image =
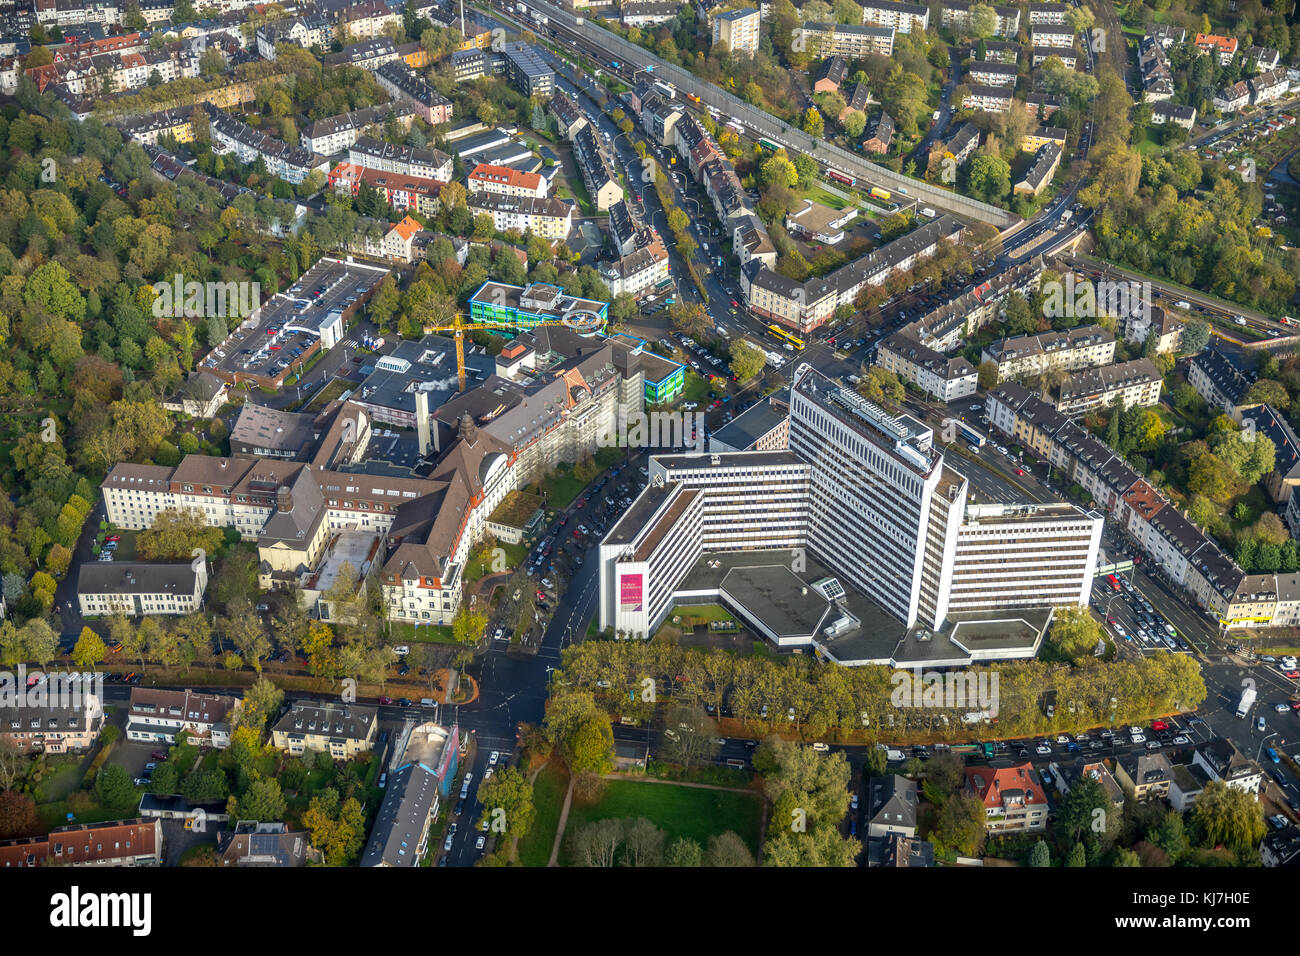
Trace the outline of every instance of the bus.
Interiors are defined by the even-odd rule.
[[[856,178],[832,169],[827,169],[827,177],[837,182],[850,187],[854,186],[856,182]]]
[[[889,201],[892,195],[890,191],[882,189],[878,187],[873,187],[870,192],[870,195],[874,198]]]
[[[805,342],[801,339],[793,335],[776,325],[769,325],[765,327],[769,334],[770,334],[782,342],[790,344],[796,351],[802,351],[805,347]]]
[[[777,151],[779,147],[774,143],[767,139],[758,139],[758,145],[762,148],[773,152]]]
[[[1106,579],[1107,583],[1113,591],[1117,592],[1121,591],[1121,586],[1117,577],[1113,574],[1107,574]]]
[[[958,422],[958,426],[960,437],[977,452],[985,444],[985,437],[977,430],[963,422]]]

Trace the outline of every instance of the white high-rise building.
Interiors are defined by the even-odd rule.
[[[920,595],[921,569],[930,521],[931,500],[940,482],[942,457],[934,447],[932,429],[908,415],[894,416],[807,367],[799,370],[791,392],[789,450],[811,464],[809,547],[813,554],[834,567],[872,599],[910,626],[916,622]]]
[[[887,619],[922,634],[948,627],[1020,620],[1027,610],[1086,604],[1098,556],[1104,517],[1067,503],[976,504],[969,501],[968,480],[947,464],[930,428],[908,414],[892,414],[805,365],[796,370],[791,388],[788,450],[654,456],[649,467],[649,486],[600,544],[600,626],[633,637],[650,637],[677,604],[723,602],[745,618],[745,595],[766,605],[754,623],[761,633],[775,621],[784,627],[777,645],[796,648],[839,633],[847,608],[830,595],[845,590],[828,572],[875,606],[881,625]],[[1035,648],[1008,643],[1005,656],[1027,656]],[[818,597],[834,611],[818,625]],[[799,578],[815,563],[821,578]],[[973,657],[999,653],[965,648]]]

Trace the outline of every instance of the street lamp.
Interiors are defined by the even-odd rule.
[[[1261,739],[1255,760],[1255,763],[1259,764],[1259,759],[1262,754],[1262,751],[1265,743],[1270,739],[1279,735],[1280,732],[1275,731]]]

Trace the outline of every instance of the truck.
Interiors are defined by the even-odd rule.
[[[995,749],[993,743],[980,743],[976,744],[971,744],[953,745],[951,748],[951,753],[964,757],[973,757],[978,758],[993,759],[995,755]]]
[[[1057,229],[1064,229],[1070,221],[1072,217],[1072,210],[1066,209],[1062,214],[1057,226]]]
[[[1236,717],[1241,718],[1246,717],[1251,709],[1256,699],[1256,689],[1252,686],[1248,686],[1243,689],[1241,698],[1236,711]]]
[[[933,208],[929,207],[924,207],[920,209],[920,216],[931,219],[936,218],[937,214]]]

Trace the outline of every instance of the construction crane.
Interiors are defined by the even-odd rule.
[[[458,391],[463,393],[466,389],[466,372],[464,346],[465,333],[482,330],[490,332],[497,328],[506,327],[508,323],[492,323],[467,321],[470,317],[458,312],[451,323],[439,325],[425,326],[423,330],[425,334],[444,332],[451,332],[455,340],[458,378]],[[595,323],[581,321],[576,319],[546,320],[529,323],[522,331],[529,331],[534,328],[544,326],[564,326],[580,332],[588,332],[595,331],[597,327]]]

